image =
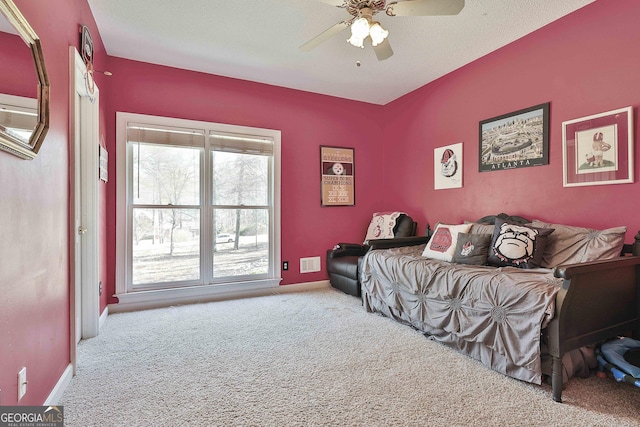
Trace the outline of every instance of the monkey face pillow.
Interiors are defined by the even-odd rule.
[[[541,262],[544,249],[548,236],[555,230],[550,228],[539,228],[528,225],[524,225],[511,223],[498,219],[496,223],[488,258],[488,264],[496,266],[511,266],[528,269],[533,268],[538,268]]]

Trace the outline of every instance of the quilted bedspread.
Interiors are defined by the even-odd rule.
[[[541,330],[554,314],[555,298],[562,281],[554,277],[551,270],[465,265],[428,259],[421,256],[425,245],[367,252],[362,267],[362,296],[365,309],[370,312],[378,312],[419,329],[430,337],[480,361],[489,368],[518,379],[538,384],[542,381],[540,342]]]

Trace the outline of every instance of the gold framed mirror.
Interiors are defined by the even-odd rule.
[[[0,74],[0,149],[25,159],[35,158],[43,142],[49,127],[49,82],[40,40],[20,11],[12,0],[0,0],[0,62],[2,70]]]

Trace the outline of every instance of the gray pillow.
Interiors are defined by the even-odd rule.
[[[623,226],[601,230],[543,222],[535,219],[531,224],[536,227],[556,229],[548,239],[543,255],[541,267],[551,268],[561,265],[611,259],[620,256],[624,241],[627,228]]]
[[[470,233],[475,234],[493,234],[496,225],[492,224],[478,223],[471,221],[465,221],[465,223],[473,224],[472,225],[470,231]]]
[[[456,263],[474,265],[486,265],[490,245],[492,238],[492,234],[459,233],[455,251],[452,258],[452,262]]]

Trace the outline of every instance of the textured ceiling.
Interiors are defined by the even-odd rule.
[[[378,61],[370,45],[361,50],[348,44],[349,29],[344,31],[310,52],[301,52],[298,47],[321,32],[350,16],[345,10],[314,0],[88,0],[108,54],[113,56],[247,80],[383,105],[440,77],[590,3],[595,0],[467,0],[465,8],[457,16],[422,17],[390,17],[382,13],[375,16],[390,33],[389,40],[395,55],[384,61]]]

